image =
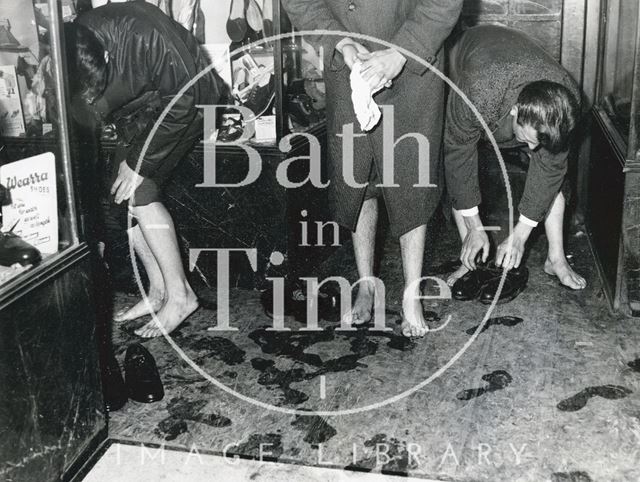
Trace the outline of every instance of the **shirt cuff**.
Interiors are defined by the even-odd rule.
[[[539,223],[530,219],[525,216],[521,214],[520,214],[519,218],[519,222],[521,222],[526,225],[534,228],[538,226]]]
[[[464,217],[470,217],[475,216],[479,214],[479,210],[478,206],[474,206],[474,207],[467,209],[455,210],[459,213]]]

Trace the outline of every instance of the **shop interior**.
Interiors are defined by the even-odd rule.
[[[322,175],[325,179],[327,126],[324,51],[313,38],[297,34],[279,0],[151,1],[194,35],[228,89],[235,108],[226,108],[175,171],[164,191],[166,205],[174,219],[184,265],[201,307],[168,336],[141,338],[134,332],[150,318],[117,323],[113,314],[139,300],[148,279],[132,251],[126,232],[101,222],[100,211],[109,187],[104,180],[116,154],[119,132],[106,122],[99,130],[78,124],[71,111],[63,32],[65,23],[106,2],[85,0],[14,0],[0,4],[0,358],[0,479],[10,481],[53,480],[396,480],[510,480],[589,481],[640,480],[640,3],[624,0],[466,0],[456,31],[482,24],[500,24],[527,33],[569,72],[582,91],[583,127],[568,169],[573,192],[564,226],[567,261],[588,281],[585,290],[569,290],[543,271],[548,244],[543,230],[537,228],[525,254],[529,275],[526,289],[509,303],[491,305],[433,297],[422,302],[431,331],[421,340],[406,339],[400,332],[403,274],[398,241],[385,228],[379,234],[377,271],[386,285],[385,321],[389,331],[339,330],[338,289],[320,291],[318,330],[308,330],[307,303],[295,303],[295,294],[305,289],[303,278],[341,276],[354,283],[358,276],[349,232],[321,228],[331,219],[326,191],[305,183],[315,148],[322,154]],[[105,408],[110,370],[124,366],[129,347],[139,343],[152,354],[162,383],[161,394],[148,403],[131,400]],[[444,279],[460,266],[458,236],[452,217],[440,208],[429,225],[423,275]],[[499,227],[489,234],[494,243],[504,239],[514,221],[500,163],[492,149],[483,149],[486,224]],[[513,199],[522,195],[527,171],[515,153],[502,151]],[[287,331],[276,331],[268,307],[276,286],[284,287]],[[202,169],[210,160],[214,148],[218,181],[235,187],[207,187]],[[240,185],[249,174],[249,152],[260,154],[260,171],[254,182]],[[278,182],[278,168],[288,163],[291,186]],[[227,274],[228,303],[221,297],[221,273]],[[233,250],[225,262],[213,250]],[[427,284],[424,291],[433,295],[438,286]]]

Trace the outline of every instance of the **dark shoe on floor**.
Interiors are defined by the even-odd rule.
[[[304,290],[299,288],[293,289],[286,287],[284,297],[284,316],[289,316],[293,317],[300,322],[306,322],[307,318],[307,298]],[[327,289],[322,289],[318,295],[318,319],[322,319],[328,321],[340,321],[339,304],[339,295]],[[261,304],[266,315],[273,319],[273,306],[274,302],[272,289],[266,289],[261,296]],[[275,302],[280,302],[277,298]]]
[[[525,288],[527,284],[529,274],[528,269],[524,266],[519,266],[521,267],[512,269],[508,272],[501,292],[497,303],[506,303],[516,298]],[[500,275],[486,283],[482,290],[480,301],[484,304],[492,304],[499,285],[502,273],[500,271]]]
[[[460,301],[466,301],[475,300],[479,298],[486,284],[490,281],[501,275],[501,271],[485,266],[478,266],[477,270],[470,271],[455,282],[451,290],[453,298]]]
[[[7,266],[11,266],[17,263],[23,266],[30,265],[37,265],[41,260],[41,254],[39,250],[30,244],[24,241],[18,236],[10,231],[5,233],[0,233],[0,265]]]
[[[127,349],[124,366],[125,370],[125,381],[129,396],[133,400],[144,403],[151,403],[161,400],[164,396],[164,391],[154,358],[142,345],[136,343],[132,345]]]
[[[102,380],[103,394],[105,405],[107,412],[113,412],[122,408],[126,403],[128,399],[128,393],[119,365],[113,353],[104,367],[102,367]]]

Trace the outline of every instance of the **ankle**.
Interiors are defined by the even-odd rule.
[[[166,294],[164,287],[162,288],[150,287],[147,295],[149,299],[160,301],[164,301]]]
[[[364,280],[359,284],[358,293],[363,295],[374,296],[376,291],[375,288],[375,284],[371,281],[368,280]]]
[[[561,263],[565,263],[566,262],[566,258],[563,252],[559,252],[561,253],[548,253],[546,261],[546,263],[555,264]]]
[[[197,298],[194,291],[186,280],[185,282],[177,283],[173,287],[167,289],[166,296],[168,300],[188,300]]]

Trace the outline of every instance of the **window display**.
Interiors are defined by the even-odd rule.
[[[633,85],[634,62],[640,5],[638,2],[630,2],[622,0],[609,0],[606,5],[606,22],[604,31],[605,39],[602,70],[601,99],[601,104],[623,138],[628,141],[631,113],[631,104]]]
[[[43,2],[39,0],[18,0],[14,2],[4,2],[0,10],[0,193],[2,209],[0,233],[0,293],[7,286],[38,267],[50,264],[66,249],[78,243],[73,194],[68,130],[64,124],[66,117],[64,110],[64,75],[60,68],[62,55],[59,42],[59,30],[51,28],[51,21],[57,22],[64,18],[71,20],[75,14],[75,6],[71,0]]]

